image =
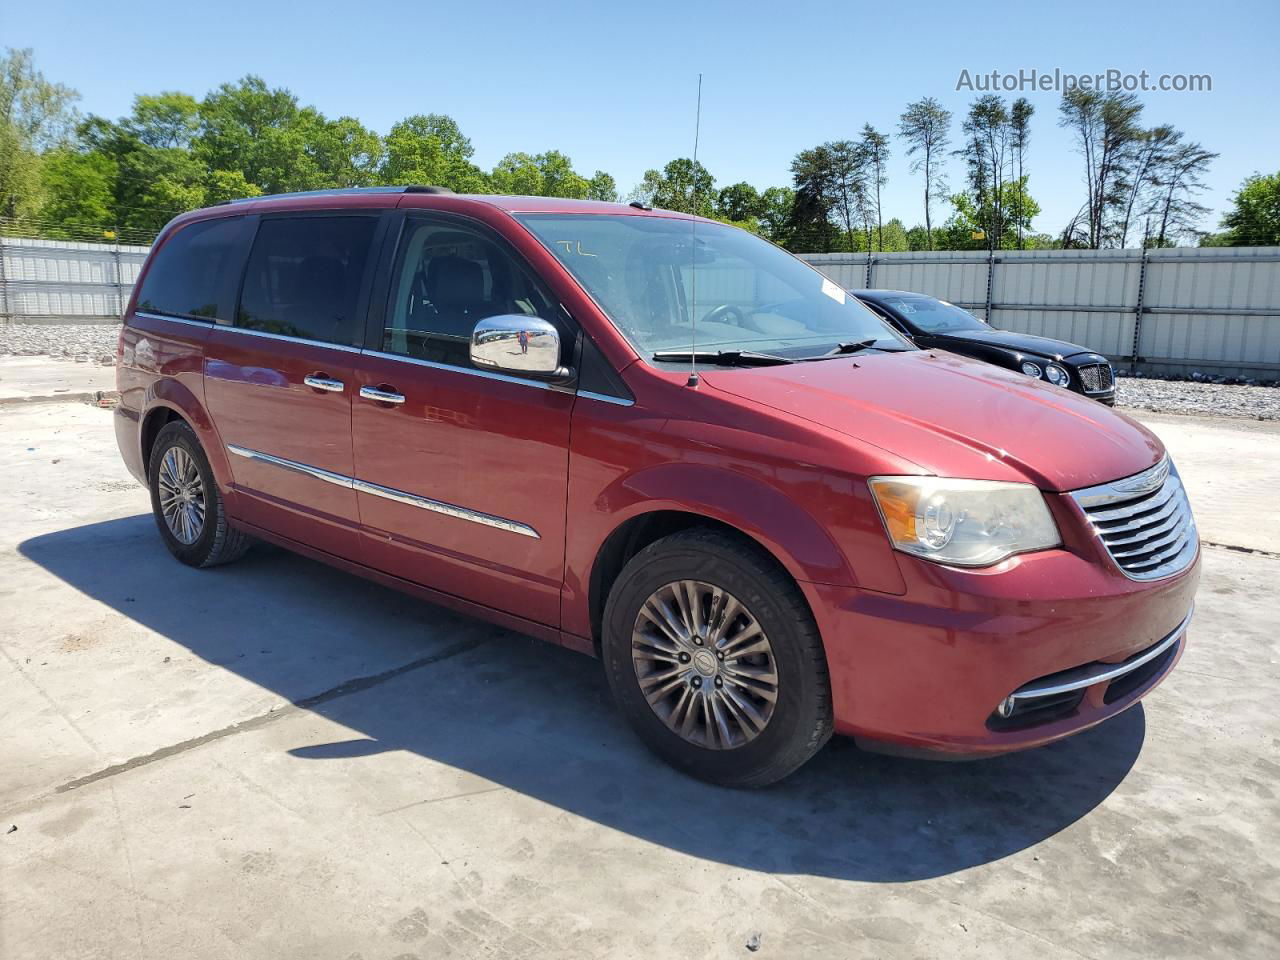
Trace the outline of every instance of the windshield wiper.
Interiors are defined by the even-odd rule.
[[[704,351],[658,351],[651,356],[655,361],[678,362],[696,362],[710,365],[731,366],[764,366],[788,364],[796,362],[790,358],[769,354],[750,351],[720,351],[716,352]]]
[[[866,340],[840,343],[831,350],[824,354],[816,356],[799,358],[804,361],[812,361],[823,360],[857,353],[871,349],[883,352],[905,352],[907,348],[889,346],[883,347],[875,345],[883,338],[874,338]]]

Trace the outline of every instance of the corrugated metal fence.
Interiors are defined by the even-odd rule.
[[[1182,248],[1133,250],[997,251],[852,254],[802,254],[804,258],[846,288],[898,289],[924,293],[951,301],[989,320],[995,327],[1051,337],[1081,344],[1119,363],[1154,372],[1187,373],[1197,369],[1207,374],[1272,378],[1280,377],[1280,247],[1249,248]]]
[[[801,255],[850,290],[871,287],[911,290],[941,297],[989,318],[994,326],[1078,342],[1119,362],[1155,372],[1191,372],[1280,378],[1280,247],[1255,248],[1186,248],[1142,250],[953,252]],[[141,246],[0,237],[0,322],[109,322],[119,318],[149,248]]]
[[[7,237],[0,237],[0,322],[111,322],[120,318],[148,251],[148,246],[106,244]]]

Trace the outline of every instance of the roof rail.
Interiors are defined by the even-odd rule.
[[[217,205],[245,203],[258,201],[291,198],[353,195],[400,194],[450,194],[454,192],[446,187],[423,185],[402,185],[392,186],[337,188],[254,196],[229,199]]]

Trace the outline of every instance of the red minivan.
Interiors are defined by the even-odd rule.
[[[177,217],[159,236],[130,302],[119,346],[117,436],[126,465],[150,490],[159,533],[177,559],[200,568],[232,560],[259,538],[511,628],[600,657],[617,705],[647,745],[682,770],[723,785],[764,785],[795,771],[835,732],[882,751],[957,757],[994,754],[1043,744],[1090,727],[1131,706],[1165,677],[1181,654],[1198,579],[1199,538],[1179,476],[1159,440],[1136,422],[1066,390],[953,354],[917,349],[827,277],[773,245],[734,227],[641,206],[539,198],[454,195],[436,187],[336,190],[234,202]]]

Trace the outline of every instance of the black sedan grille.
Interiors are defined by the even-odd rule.
[[[1087,393],[1102,393],[1111,391],[1114,386],[1114,380],[1112,368],[1109,363],[1098,363],[1079,367],[1078,372],[1084,388]]]

